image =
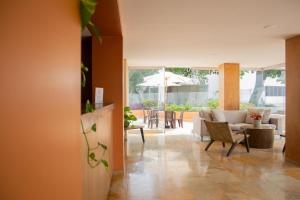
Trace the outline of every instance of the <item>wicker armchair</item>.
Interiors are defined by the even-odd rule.
[[[232,151],[236,146],[236,145],[243,141],[245,141],[245,145],[248,153],[250,152],[249,147],[248,139],[249,135],[247,135],[244,131],[240,132],[244,134],[234,134],[229,126],[228,122],[218,122],[206,121],[205,119],[204,123],[205,122],[208,132],[210,136],[211,140],[207,146],[206,145],[205,151],[207,151],[212,144],[216,141],[218,141],[222,142],[223,146],[224,147],[225,147],[225,143],[231,143],[231,146],[227,154],[227,158],[231,153]]]

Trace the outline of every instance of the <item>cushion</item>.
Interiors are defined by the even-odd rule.
[[[251,108],[250,110],[249,108],[247,114],[246,119],[246,123],[251,124],[253,124],[253,119],[251,118],[251,114],[254,113],[258,113],[263,116],[264,112],[264,109]]]
[[[213,109],[212,112],[213,121],[224,122],[226,122],[226,119],[223,111],[218,109]]]
[[[232,137],[234,142],[238,142],[238,143],[244,140],[245,138],[246,137],[242,134],[233,134]]]
[[[229,126],[230,126],[232,131],[239,131],[243,129],[244,129],[244,127],[248,125],[249,127],[249,124],[245,123],[237,123],[235,124],[229,124]]]
[[[244,123],[247,115],[247,111],[235,110],[228,110],[224,111],[224,113],[226,121],[232,124],[240,123]]]
[[[199,113],[200,117],[208,121],[212,121],[213,120],[212,115],[212,114],[211,110],[201,110]]]
[[[262,119],[262,123],[264,124],[268,124],[270,120],[271,110],[272,109],[265,109],[264,112]]]
[[[229,124],[230,127],[232,131],[237,131],[241,130],[241,126],[238,124]]]

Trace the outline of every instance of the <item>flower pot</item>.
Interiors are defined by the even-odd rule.
[[[261,124],[261,120],[254,120],[253,123],[254,128],[255,127],[259,127]]]

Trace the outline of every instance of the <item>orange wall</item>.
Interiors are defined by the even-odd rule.
[[[104,87],[104,102],[114,103],[115,107],[113,113],[113,153],[114,157],[113,162],[113,169],[117,171],[123,170],[124,155],[123,144],[124,140],[123,139],[123,41],[118,4],[118,0],[103,0],[99,1],[93,19],[94,22],[101,32],[102,38],[102,42],[101,44],[93,37],[92,50],[92,76],[93,98],[94,98],[95,87]]]
[[[31,0],[27,1],[0,1],[0,20],[1,24],[0,35],[0,57],[1,63],[0,72],[1,76],[0,81],[1,92],[0,105],[1,114],[0,119],[0,155],[1,159],[0,170],[0,200],[13,200],[18,199],[27,200],[65,200],[69,199],[76,200],[82,199],[81,139],[79,122],[80,116],[80,38],[81,34],[78,1],[70,0],[60,0],[44,1]]]
[[[113,168],[118,171],[123,169],[123,103],[123,56],[122,52],[123,48],[123,43],[122,36],[103,36],[101,46],[98,42],[96,38],[93,38],[93,42],[92,71],[92,76],[93,94],[95,91],[95,87],[104,87],[104,102],[112,102],[115,104],[115,108],[113,112],[113,153],[114,157],[113,162]]]
[[[300,106],[300,89],[299,91],[300,80],[300,36],[299,36],[286,40],[286,146],[286,159],[294,162],[300,164],[300,144],[299,146],[300,140],[300,126],[299,122]]]
[[[239,110],[240,102],[240,65],[237,63],[225,63],[219,66],[219,85],[220,83],[219,92],[219,99],[220,107],[225,110]]]

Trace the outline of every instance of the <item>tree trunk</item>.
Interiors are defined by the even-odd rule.
[[[256,71],[256,80],[254,89],[253,93],[252,93],[250,98],[249,103],[253,104],[257,106],[260,104],[261,104],[261,98],[264,90],[264,86],[263,71]]]

